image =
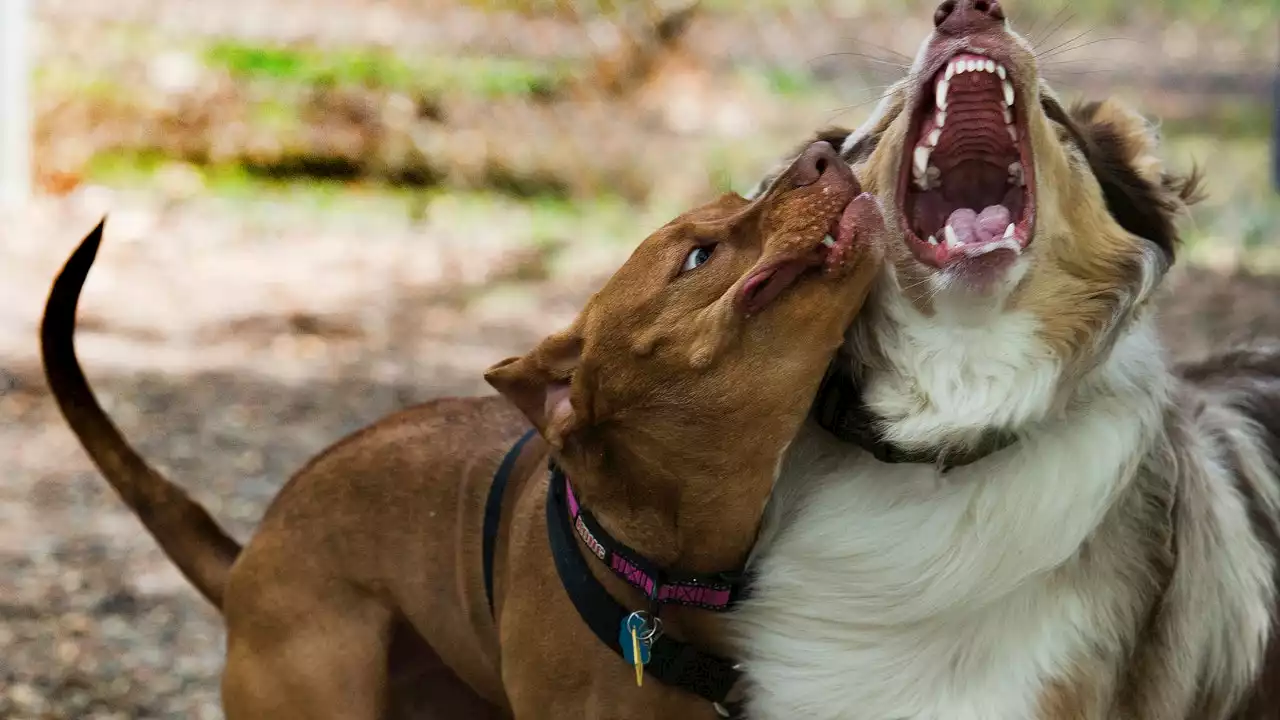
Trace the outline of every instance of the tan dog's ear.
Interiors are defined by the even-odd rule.
[[[506,359],[489,368],[484,375],[486,381],[519,409],[554,448],[562,450],[565,439],[582,425],[583,417],[574,407],[571,397],[571,383],[581,357],[582,339],[576,328],[549,336],[524,356]]]
[[[1075,104],[1064,119],[1060,107],[1050,116],[1067,126],[1077,138],[1089,164],[1102,189],[1108,211],[1126,231],[1155,243],[1170,260],[1181,242],[1175,220],[1192,204],[1202,199],[1201,174],[1195,168],[1188,175],[1177,175],[1166,172],[1158,154],[1158,132],[1145,118],[1118,100],[1109,100]]]

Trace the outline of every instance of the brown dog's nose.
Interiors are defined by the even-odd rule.
[[[811,144],[796,161],[791,174],[791,178],[795,187],[804,187],[818,181],[826,172],[834,172],[848,175],[852,178],[852,172],[840,157],[837,151],[828,141],[818,141]]]
[[[999,27],[1005,20],[1005,14],[998,0],[946,0],[940,4],[935,13],[934,20],[935,26],[941,33],[959,36],[972,34]]]

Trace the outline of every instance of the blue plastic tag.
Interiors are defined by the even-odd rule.
[[[621,626],[619,637],[619,644],[622,650],[624,659],[631,665],[647,665],[650,660],[650,640],[644,639],[648,634],[648,625],[643,617],[633,614],[625,618]],[[635,650],[638,646],[639,653],[638,664]],[[638,642],[633,641],[633,633],[639,638]]]

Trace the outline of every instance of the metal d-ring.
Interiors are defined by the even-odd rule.
[[[628,616],[626,624],[629,626],[632,618],[637,618],[643,623],[644,631],[636,633],[637,639],[651,644],[662,632],[662,622],[660,618],[655,617],[650,613],[646,611],[635,611]]]

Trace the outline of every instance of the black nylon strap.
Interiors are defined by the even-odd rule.
[[[562,583],[580,616],[600,641],[622,658],[619,636],[622,624],[632,611],[619,604],[592,574],[576,543],[571,530],[563,474],[553,470],[549,481],[546,508],[547,527],[552,554]],[[740,673],[729,660],[701,652],[689,645],[661,634],[650,647],[650,662],[645,668],[645,673],[668,685],[686,690],[714,703],[723,703],[741,677]]]
[[[820,386],[810,413],[817,424],[841,441],[856,444],[871,453],[882,462],[892,464],[934,464],[946,470],[970,464],[1012,445],[1017,437],[1008,433],[992,432],[978,449],[965,452],[948,452],[944,449],[913,451],[904,449],[885,441],[875,427],[875,419],[863,403],[861,393],[848,369],[847,358],[841,356],[832,362]]]
[[[528,440],[536,434],[536,430],[530,429],[514,444],[503,459],[495,473],[487,499],[483,517],[482,562],[485,591],[491,613],[493,612],[493,569],[495,550],[501,517],[503,500],[510,475],[522,449]]]
[[[663,570],[648,559],[612,536],[585,507],[580,507],[576,521],[570,507],[569,523],[581,522],[588,534],[604,554],[599,560],[635,588],[646,593],[654,604],[677,604],[719,612],[726,612],[732,609],[746,596],[749,589],[748,576],[743,572],[723,572],[700,575],[674,573]],[[614,556],[631,565],[653,581],[653,588],[645,588],[643,582],[615,569]],[[713,604],[699,601],[695,595],[703,588],[728,594],[728,601],[723,604]],[[567,492],[573,492],[566,475],[560,481],[565,483]],[[564,474],[558,469],[552,472]]]

